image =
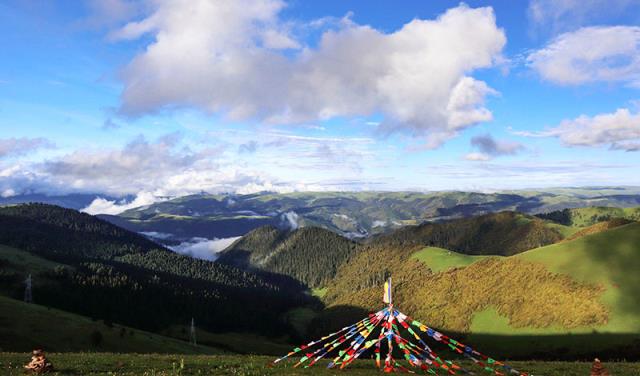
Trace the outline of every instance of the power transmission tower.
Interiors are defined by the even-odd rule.
[[[195,327],[194,318],[192,318],[190,330],[190,342],[193,346],[197,346],[196,335],[196,331]]]
[[[29,275],[25,282],[26,287],[25,288],[24,301],[27,303],[31,303],[33,302],[32,293],[32,278],[30,273]]]

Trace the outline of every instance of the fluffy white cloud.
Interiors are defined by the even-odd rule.
[[[589,27],[559,35],[543,48],[530,54],[527,59],[528,63],[542,78],[559,84],[568,85],[581,84],[591,82],[620,82],[633,86],[640,87],[640,27],[630,26],[612,26],[610,27]]]
[[[80,210],[92,215],[101,214],[107,214],[116,215],[130,209],[153,204],[164,199],[163,197],[159,197],[150,192],[139,192],[134,199],[128,202],[126,201],[121,201],[109,200],[99,197],[95,199],[86,207]]]
[[[178,134],[170,134],[154,140],[138,137],[120,147],[93,149],[85,148],[52,157],[44,161],[0,164],[0,192],[6,196],[32,193],[59,194],[88,192],[118,197],[136,194],[135,203],[102,197],[94,201],[84,209],[92,213],[116,213],[166,197],[197,193],[204,191],[213,193],[230,192],[245,194],[263,191],[283,192],[338,189],[351,189],[372,180],[361,175],[364,166],[374,166],[377,160],[384,160],[388,157],[371,138],[357,137],[320,137],[304,136],[278,131],[245,131],[231,129],[227,131],[213,129],[203,138],[196,141],[182,140]],[[240,152],[240,145],[255,145],[253,153]]]
[[[557,126],[541,132],[513,132],[517,135],[529,137],[558,137],[566,146],[604,146],[609,145],[611,149],[631,151],[638,151],[640,147],[640,114],[631,112],[627,109],[619,109],[612,113],[601,114],[591,117],[583,115],[573,119],[564,120]]]
[[[193,238],[176,246],[170,246],[169,248],[178,253],[201,259],[213,261],[217,258],[217,253],[224,250],[240,237],[231,237],[229,238],[224,238],[211,240],[204,238]]]
[[[195,151],[181,145],[180,136],[176,134],[169,134],[151,142],[141,136],[120,148],[96,150],[83,149],[46,161],[36,168],[48,178],[49,183],[54,186],[63,186],[68,190],[101,192],[119,194],[135,194],[141,191],[152,192],[157,196],[172,195],[196,191],[204,187],[212,187],[212,181],[217,179],[220,184],[235,177],[224,178],[221,167],[216,163],[216,157],[222,151],[217,149],[206,149]],[[108,202],[99,202],[95,204],[104,207]]]
[[[464,128],[491,119],[491,113],[484,106],[485,97],[493,92],[485,83],[470,77],[475,69],[490,67],[496,62],[506,41],[504,32],[496,26],[495,17],[491,8],[474,9],[461,5],[432,20],[413,20],[395,32],[385,33],[367,26],[359,25],[346,18],[338,22],[338,26],[324,32],[317,46],[304,45],[291,31],[293,27],[278,17],[285,3],[273,0],[232,1],[185,0],[154,2],[155,8],[147,18],[128,24],[111,34],[113,39],[134,39],[150,33],[154,41],[123,70],[122,112],[133,115],[174,107],[192,107],[223,114],[233,119],[258,119],[271,122],[296,123],[341,116],[354,116],[381,113],[385,118],[380,127],[385,132],[404,131],[416,136],[427,137],[427,146],[435,148]]]

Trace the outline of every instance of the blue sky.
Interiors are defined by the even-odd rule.
[[[0,6],[0,194],[94,192],[115,195],[139,195],[140,202],[201,191],[246,193],[264,190],[495,190],[563,186],[640,185],[640,1],[471,1],[459,4],[448,1],[278,1],[274,0],[222,1],[104,1],[7,1]]]

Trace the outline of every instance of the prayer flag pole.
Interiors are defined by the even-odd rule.
[[[340,365],[340,369],[347,367],[366,351],[372,349],[375,356],[375,364],[385,372],[411,372],[420,371],[435,375],[438,368],[450,375],[474,373],[463,368],[453,361],[442,358],[429,347],[424,340],[429,339],[442,344],[452,352],[470,359],[474,365],[494,376],[514,375],[521,376],[530,376],[526,373],[518,371],[507,365],[491,358],[406,315],[394,308],[392,292],[392,279],[388,278],[384,285],[383,301],[387,307],[354,324],[345,327],[338,331],[294,349],[286,355],[273,361],[269,366],[273,366],[287,358],[295,356],[299,358],[293,367],[303,366],[307,368],[314,365],[319,360],[330,356],[335,357],[328,364],[327,369]],[[394,346],[404,354],[404,358],[393,359]],[[382,344],[386,346],[387,354],[382,365],[380,357]],[[403,361],[407,363],[408,367],[401,365]],[[417,370],[412,371],[409,366]]]

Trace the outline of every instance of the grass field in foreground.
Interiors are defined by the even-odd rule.
[[[371,360],[356,361],[347,371],[331,370],[324,368],[325,363],[309,369],[293,369],[289,363],[272,368],[266,367],[273,359],[269,357],[259,356],[217,355],[210,356],[198,355],[153,355],[93,353],[69,353],[65,354],[48,354],[49,359],[57,370],[51,375],[88,375],[95,376],[102,375],[119,376],[139,375],[158,376],[181,375],[313,375],[370,375],[379,373]],[[528,372],[533,375],[558,376],[582,376],[588,375],[592,363],[578,362],[543,362],[530,361],[508,363],[517,369]],[[22,367],[29,359],[29,353],[0,353],[0,373],[8,375],[24,375]],[[611,374],[617,376],[630,376],[640,374],[640,363],[604,363]]]

